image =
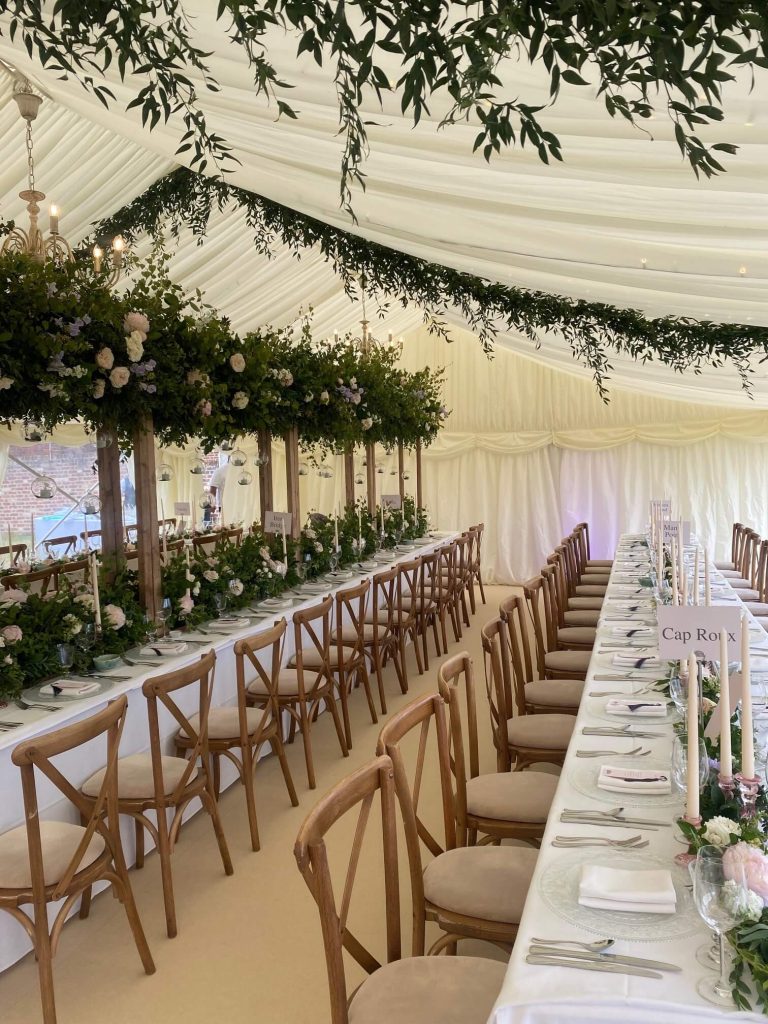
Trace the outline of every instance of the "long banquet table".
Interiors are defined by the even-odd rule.
[[[58,712],[21,712],[15,704],[0,710],[0,719],[17,720],[21,717],[29,720],[20,727],[0,732],[0,834],[24,822],[24,815],[19,770],[11,761],[12,750],[22,741],[82,719],[105,706],[108,700],[124,693],[128,698],[128,710],[120,748],[121,756],[149,752],[146,702],[141,691],[144,681],[153,675],[185,666],[199,659],[201,653],[213,647],[217,656],[212,706],[233,705],[236,701],[235,660],[233,648],[237,640],[268,628],[283,615],[290,622],[285,639],[284,659],[293,654],[293,632],[290,625],[294,612],[322,600],[322,594],[295,599],[290,609],[272,612],[267,616],[223,637],[211,636],[210,643],[189,645],[185,653],[176,658],[162,658],[156,666],[129,666],[124,664],[106,675],[131,676],[127,681],[118,680],[103,694],[69,702]],[[68,780],[77,786],[105,764],[106,758],[105,743],[97,741],[57,758],[57,765]],[[0,913],[0,973],[32,949],[26,933],[9,915]],[[37,772],[38,801],[41,819],[79,821],[73,807],[48,781]],[[453,539],[454,533],[433,534],[429,543],[411,548],[375,570],[358,572],[350,579],[328,586],[326,593],[335,593],[398,563],[425,554]],[[135,863],[135,839],[132,824],[123,818],[121,831],[127,864]],[[172,753],[172,739],[178,727],[174,719],[161,709],[161,732],[167,753]],[[223,789],[236,780],[236,770],[227,759],[222,759],[221,782]],[[196,710],[196,697],[191,693],[179,699],[179,705],[188,715]],[[303,767],[295,781],[300,794],[306,783]],[[246,664],[246,685],[255,675],[255,669]],[[190,805],[185,816],[196,812],[201,805],[196,801]],[[144,841],[151,846],[151,838],[147,835]]]
[[[724,1012],[700,997],[695,985],[710,969],[696,961],[696,950],[711,942],[711,934],[699,918],[689,893],[672,916],[587,911],[577,906],[576,893],[579,865],[586,862],[622,867],[669,867],[685,894],[687,870],[674,865],[674,856],[686,849],[676,839],[676,825],[652,831],[640,825],[632,829],[561,823],[563,808],[604,810],[622,804],[632,816],[673,822],[683,809],[683,794],[674,806],[668,797],[654,807],[652,795],[637,797],[597,790],[593,775],[602,763],[616,763],[616,757],[576,758],[576,750],[627,750],[642,743],[652,754],[639,759],[623,758],[617,762],[624,767],[662,767],[671,765],[672,724],[649,716],[636,720],[635,728],[664,734],[658,739],[619,740],[614,737],[582,735],[586,725],[623,724],[624,719],[608,717],[603,709],[607,698],[589,696],[593,691],[633,693],[654,677],[652,673],[635,672],[635,678],[613,683],[630,672],[613,664],[613,652],[601,653],[602,645],[616,642],[610,631],[616,623],[605,619],[622,614],[616,602],[626,601],[632,588],[619,580],[645,575],[647,570],[625,567],[641,538],[627,535],[621,538],[601,614],[598,635],[571,744],[566,757],[505,980],[488,1024],[694,1024],[703,1020],[766,1021],[759,1013]],[[604,936],[618,939],[610,952],[678,964],[681,973],[665,973],[658,979],[525,963],[533,936],[542,939],[563,939],[590,942]],[[552,847],[554,836],[586,835],[623,839],[639,833],[649,840],[648,848],[629,854],[613,854],[594,847],[577,851]],[[713,605],[734,597],[720,575],[713,571]],[[637,585],[637,601],[644,600]],[[595,679],[610,675],[611,682]],[[768,657],[768,634],[764,640]]]

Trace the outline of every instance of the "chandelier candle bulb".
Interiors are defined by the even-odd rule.
[[[125,243],[122,236],[118,235],[113,239],[112,248],[112,261],[114,269],[118,269],[122,267],[123,254],[125,246]]]
[[[720,645],[719,665],[720,685],[720,779],[727,784],[732,781],[732,761],[730,721],[731,717],[728,660],[728,651],[727,634],[726,630],[721,630],[719,635]]]
[[[54,204],[50,206],[49,215],[49,229],[51,234],[59,234],[59,214],[58,207]]]
[[[744,614],[741,621],[741,648],[742,704],[741,713],[742,747],[741,774],[746,779],[753,779],[755,775],[754,746],[750,665],[749,636],[749,622],[748,615]]]
[[[699,704],[697,663],[695,654],[691,652],[688,659],[688,692],[687,715],[687,769],[686,820],[692,823],[699,821]]]
[[[93,264],[95,272],[100,273],[102,268],[103,250],[97,245],[95,245],[92,250]]]

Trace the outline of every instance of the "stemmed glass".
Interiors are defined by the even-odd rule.
[[[63,643],[57,645],[57,650],[59,661],[63,674],[67,675],[73,666],[74,658],[74,647],[70,644]]]
[[[158,632],[158,623],[152,615],[145,613],[144,616],[144,627],[147,643],[151,645],[153,643],[157,640]]]
[[[300,585],[304,583],[307,577],[307,573],[308,567],[306,562],[301,561],[296,564],[295,570],[300,582]]]
[[[687,788],[687,767],[688,763],[687,748],[687,738],[685,734],[674,736],[672,748],[672,778],[680,793],[685,793]],[[705,740],[700,737],[699,746],[699,789],[703,790],[709,781],[710,769],[709,756]]]
[[[684,714],[687,707],[687,681],[683,680],[679,673],[675,673],[669,680],[669,692],[676,709],[680,714]]]
[[[335,573],[339,565],[339,557],[338,553],[334,549],[331,553],[329,557],[329,564],[331,572]]]
[[[214,602],[219,618],[223,616],[226,611],[228,604],[228,594],[221,592],[214,593]]]
[[[725,933],[736,924],[733,894],[728,894],[721,850],[713,846],[703,846],[698,852],[693,873],[693,890],[696,907],[704,922],[716,933],[719,947],[719,973],[717,977],[707,976],[697,984],[697,992],[709,1001],[723,1007],[733,1007],[733,1000],[728,979],[728,962],[725,949]],[[746,888],[742,872],[734,881],[742,889]]]
[[[161,632],[164,636],[168,629],[167,625],[172,615],[172,603],[169,597],[163,597],[161,603],[161,604],[157,611],[157,618]]]
[[[84,623],[80,632],[77,635],[75,642],[78,647],[88,656],[88,652],[92,649],[96,641],[96,629],[94,623]],[[84,672],[87,676],[91,673],[90,664],[90,659],[88,659],[88,664]]]

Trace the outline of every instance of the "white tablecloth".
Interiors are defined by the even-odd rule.
[[[68,703],[59,713],[44,712],[32,723],[0,734],[0,833],[23,823],[24,817],[19,769],[11,762],[11,751],[22,741],[87,717],[119,694],[128,694],[128,710],[120,748],[121,756],[147,752],[149,748],[146,701],[141,692],[142,683],[150,676],[193,663],[209,646],[194,644],[182,657],[158,659],[158,667],[130,667],[123,664],[111,674],[131,675],[130,681],[119,681],[103,695]],[[282,611],[223,638],[210,637],[217,656],[212,706],[233,705],[236,701],[235,660],[233,649],[236,640],[267,628],[284,615],[289,621],[285,645],[285,659],[293,653],[293,631],[289,626],[295,611],[319,601],[322,597],[312,596],[296,602],[290,610]],[[56,764],[68,780],[77,787],[106,762],[106,743],[97,741],[55,759]],[[8,915],[0,912],[0,972],[29,952],[31,945],[21,926]],[[36,773],[38,800],[41,819],[79,821],[74,809],[46,779]],[[172,753],[172,739],[179,727],[174,719],[160,707],[160,725],[167,752]],[[135,842],[133,824],[123,818],[121,828],[127,863],[135,862]],[[411,559],[451,540],[456,534],[440,534],[432,542],[401,554],[397,561]],[[222,789],[236,780],[236,769],[226,758],[221,760]],[[185,713],[192,714],[197,706],[197,697],[191,693],[177,702]],[[328,589],[328,593],[348,587],[375,573],[369,571]],[[199,801],[194,801],[186,813],[193,814],[200,808]],[[300,791],[306,779],[300,776],[294,780]],[[146,848],[151,848],[151,836],[145,835]],[[394,562],[381,565],[381,570],[388,569]]]
[[[660,980],[529,964],[524,962],[533,937],[548,939],[573,939],[587,943],[601,936],[567,921],[552,910],[541,895],[540,884],[543,874],[559,863],[564,865],[576,856],[601,855],[601,849],[574,851],[551,847],[555,835],[599,835],[622,839],[641,832],[651,844],[637,854],[666,860],[674,873],[673,858],[685,848],[675,840],[676,827],[648,831],[565,824],[559,820],[563,807],[604,810],[613,805],[579,791],[571,780],[577,766],[611,763],[612,758],[576,759],[575,749],[624,749],[641,743],[653,751],[648,757],[632,762],[633,766],[670,764],[672,727],[650,717],[640,719],[633,728],[665,733],[659,740],[637,740],[635,745],[612,737],[582,735],[583,725],[610,725],[612,720],[596,713],[605,700],[587,696],[593,691],[629,691],[632,684],[595,681],[594,674],[618,677],[624,673],[611,664],[611,654],[598,654],[598,642],[591,661],[584,696],[552,808],[518,934],[502,988],[488,1024],[681,1024],[696,1024],[702,1020],[766,1021],[761,1014],[724,1013],[698,995],[695,985],[708,971],[695,960],[695,950],[712,939],[703,921],[694,922],[695,933],[682,938],[663,939],[669,921],[659,918],[659,940],[647,941],[617,940],[612,952],[678,964],[683,970],[679,973],[664,973]],[[628,815],[652,819],[671,819],[678,814],[678,807],[629,806],[629,800],[617,792],[614,804],[625,804]],[[601,616],[619,614],[612,601],[624,597],[614,579],[628,537],[622,540]],[[601,617],[599,640],[617,642],[609,633],[615,623],[605,623]],[[719,574],[713,572],[713,582],[720,582]],[[608,927],[602,937],[613,936]]]

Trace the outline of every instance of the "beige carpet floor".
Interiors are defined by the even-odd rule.
[[[353,749],[347,759],[341,758],[330,716],[322,715],[313,730],[318,789],[308,790],[300,738],[287,750],[301,806],[292,809],[275,758],[264,759],[257,769],[257,798],[262,850],[251,852],[242,787],[233,785],[221,796],[221,814],[235,869],[233,877],[225,877],[208,817],[199,813],[184,828],[172,860],[179,932],[173,941],[166,938],[158,859],[153,853],[142,870],[130,872],[134,893],[157,968],[154,977],[143,972],[120,904],[106,892],[95,898],[89,920],[72,919],[64,928],[54,972],[59,1024],[224,1024],[307,1024],[329,1020],[326,969],[317,910],[294,861],[293,846],[301,823],[318,796],[373,755],[381,723],[371,724],[363,694],[356,690],[352,700]],[[351,927],[380,959],[384,954],[382,863],[374,819],[363,849],[350,915]],[[487,605],[480,605],[460,644],[450,643],[449,655],[466,648],[475,662],[481,736],[481,769],[495,771],[480,646],[480,627],[492,617],[508,589],[487,587]],[[40,1019],[36,963],[30,956],[0,976],[0,1021],[4,1024],[30,1024]],[[419,677],[411,648],[408,654],[410,693],[403,697],[390,668],[385,675],[390,715],[414,697],[436,689],[437,661],[430,642],[430,670]],[[334,870],[341,890],[353,821],[338,823],[328,849],[340,859]],[[428,820],[439,835],[439,803],[435,770],[428,773],[421,805]],[[405,949],[410,948],[406,865],[401,863]],[[461,952],[502,957],[501,951],[464,942]],[[353,986],[363,977],[354,964],[348,975]]]

